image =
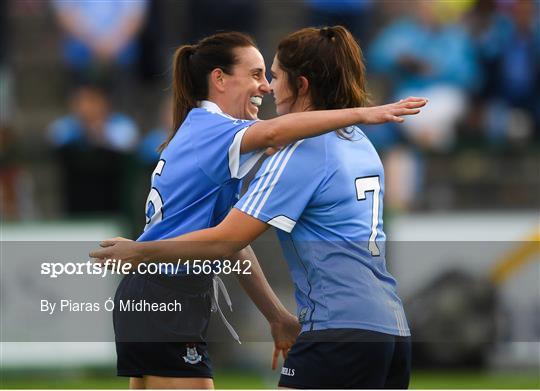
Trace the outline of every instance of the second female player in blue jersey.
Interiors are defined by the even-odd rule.
[[[264,138],[265,126],[276,120],[255,122],[235,119],[221,111],[219,94],[184,116],[182,127],[170,141],[154,174],[147,228],[141,238],[144,242],[104,242],[105,248],[90,255],[97,258],[112,258],[131,263],[200,258],[214,259],[239,252],[270,226],[276,227],[295,285],[301,334],[284,363],[280,385],[285,387],[318,388],[404,387],[408,385],[409,352],[409,332],[393,277],[386,271],[382,214],[384,178],[382,163],[372,145],[358,128],[346,126],[360,122],[402,121],[395,115],[416,114],[426,101],[412,97],[392,107],[374,109],[379,118],[358,118],[350,122],[346,112],[367,105],[361,51],[349,32],[341,27],[322,29],[303,29],[281,41],[272,69],[273,80],[271,85],[284,132],[277,141],[275,127],[273,143]],[[286,146],[265,161],[247,192],[229,213],[229,208],[239,189],[237,179],[245,174],[259,155],[242,153],[268,146],[280,147]],[[220,91],[223,73],[212,71],[209,77],[213,89]],[[236,101],[257,102],[257,91],[246,90]],[[233,113],[237,118],[256,117],[256,109],[246,105],[245,112]],[[180,182],[168,172],[187,172],[199,173]],[[264,78],[264,65],[256,66],[254,61],[260,80]],[[325,131],[325,125],[339,130],[312,138]],[[196,232],[186,232],[213,226]]]

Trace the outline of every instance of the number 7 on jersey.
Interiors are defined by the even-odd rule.
[[[355,181],[357,200],[359,201],[366,200],[366,193],[373,192],[372,213],[372,221],[371,232],[369,240],[369,249],[372,256],[380,256],[380,251],[376,243],[377,232],[377,228],[379,220],[380,186],[380,180],[379,176],[372,176],[368,177],[357,178]]]

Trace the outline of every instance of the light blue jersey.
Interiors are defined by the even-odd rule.
[[[302,331],[342,328],[356,328],[403,336],[410,336],[401,301],[396,293],[396,282],[386,269],[385,254],[385,236],[382,225],[384,182],[383,165],[372,144],[359,129],[355,128],[354,141],[345,140],[333,132],[314,138],[302,140],[288,146],[265,161],[248,191],[234,207],[279,229],[278,235],[294,281],[299,320],[302,324]]]
[[[260,158],[261,152],[240,155],[240,145],[244,132],[254,121],[235,119],[221,112],[218,106],[208,101],[202,101],[201,107],[191,110],[175,136],[164,150],[152,175],[152,183],[146,206],[146,226],[138,241],[146,241],[170,238],[190,232],[215,226],[224,218],[238,199],[241,186],[241,180]]]

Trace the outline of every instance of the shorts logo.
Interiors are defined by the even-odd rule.
[[[197,351],[196,346],[188,345],[187,344],[186,350],[187,348],[186,356],[183,356],[183,360],[184,359],[186,363],[192,364],[196,364],[202,361],[202,357]]]
[[[295,369],[288,368],[284,367],[282,367],[281,374],[287,376],[291,376],[291,377],[295,375]]]

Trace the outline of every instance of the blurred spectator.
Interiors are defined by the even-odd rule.
[[[479,95],[485,106],[485,122],[489,142],[497,144],[506,144],[506,140],[522,141],[530,138],[535,130],[537,138],[540,134],[540,34],[538,2],[527,0],[506,1],[503,7],[497,8],[497,2],[490,0],[478,2],[469,19],[469,28],[474,39],[482,66],[486,76],[484,85]]]
[[[71,98],[71,114],[54,121],[49,127],[48,136],[60,166],[65,208],[69,214],[112,211],[117,212],[121,209],[123,196],[122,191],[130,152],[136,147],[138,136],[138,127],[129,117],[112,111],[107,94],[102,86],[90,84],[78,86]]]
[[[89,0],[68,1],[64,0],[53,0],[52,5],[59,24],[65,35],[63,47],[63,54],[67,67],[76,74],[87,76],[89,72],[101,71],[111,67],[118,67],[124,70],[134,64],[138,56],[137,36],[144,24],[147,8],[147,0],[118,1],[106,0],[97,1]]]
[[[417,148],[424,151],[446,151],[453,146],[457,123],[465,116],[469,94],[478,88],[480,76],[473,45],[464,27],[455,22],[466,9],[462,3],[418,0],[414,2],[414,15],[395,20],[381,31],[372,44],[368,53],[368,64],[370,71],[377,73],[390,81],[389,99],[399,99],[410,95],[429,97],[429,110],[425,110],[421,115],[409,119],[399,128],[404,133],[396,138],[407,142],[416,148],[412,149],[405,147],[393,148],[388,151],[385,164],[388,182],[387,193],[388,205],[395,209],[407,209],[414,205],[422,188],[424,171],[422,154],[418,152]]]
[[[308,25],[315,26],[327,26],[342,25],[348,29],[362,45],[368,42],[369,34],[372,30],[374,20],[373,16],[374,6],[374,0],[305,0],[308,10]]]
[[[442,16],[437,2],[418,0],[413,8],[416,12],[414,18],[403,18],[392,23],[382,30],[371,46],[368,59],[370,70],[391,77],[394,84],[392,95],[393,99],[410,95],[430,97],[430,109],[420,116],[408,120],[404,127],[414,142],[427,148],[438,149],[446,149],[452,145],[456,122],[464,115],[468,93],[474,90],[479,83],[479,72],[473,47],[465,29],[460,24],[447,24],[446,18]]]

